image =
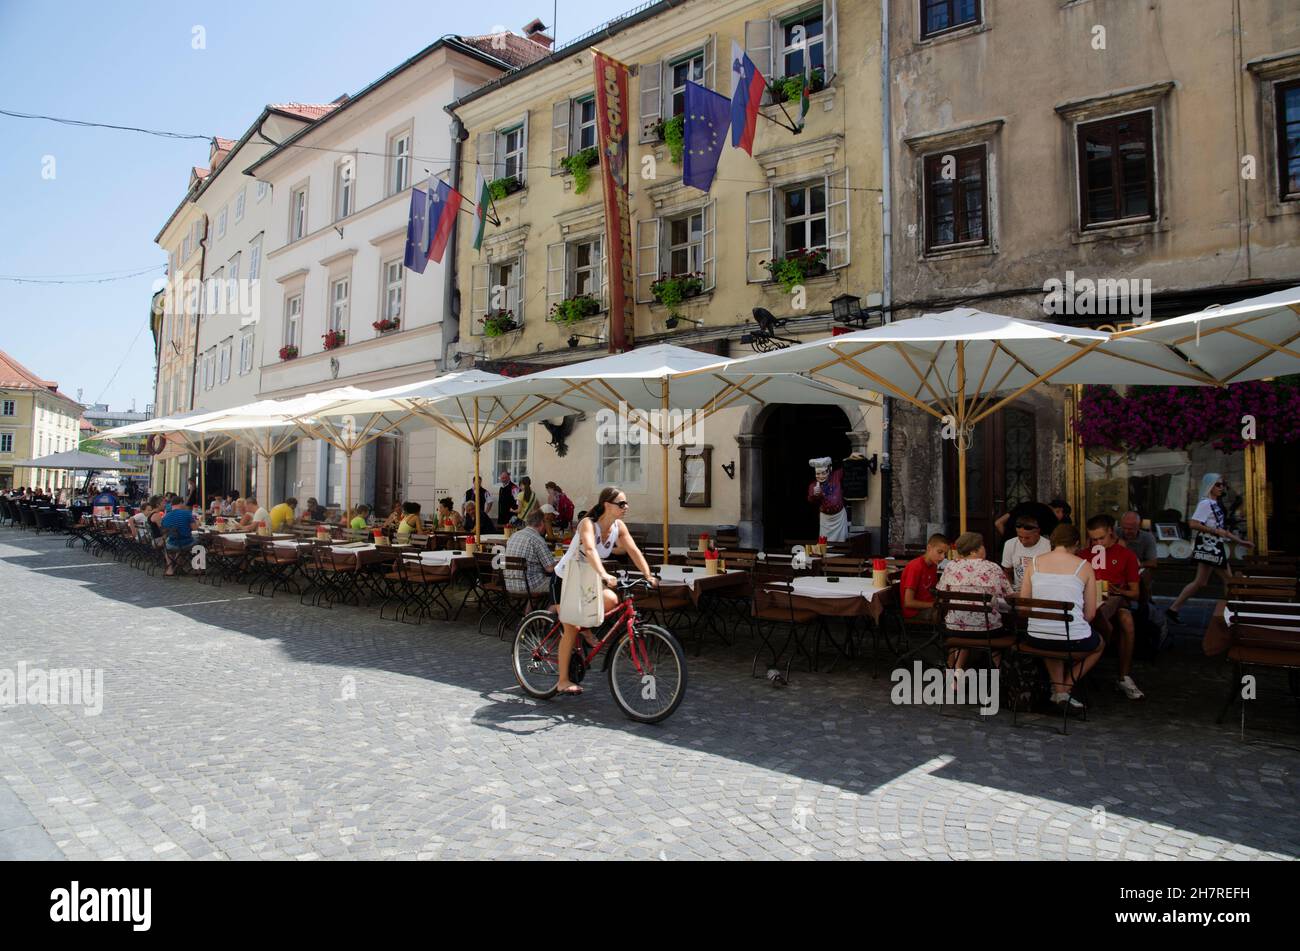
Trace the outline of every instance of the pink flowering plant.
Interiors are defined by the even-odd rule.
[[[1212,443],[1215,449],[1226,452],[1244,450],[1243,417],[1254,416],[1257,442],[1283,444],[1300,440],[1300,378],[1290,377],[1273,382],[1253,381],[1218,387],[1129,387],[1127,395],[1121,395],[1111,386],[1085,386],[1079,406],[1078,432],[1084,447],[1137,452],[1156,447],[1181,450],[1198,443]]]

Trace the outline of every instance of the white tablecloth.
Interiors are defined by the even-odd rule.
[[[878,591],[887,590],[875,588],[872,578],[842,577],[837,581],[830,581],[827,576],[802,576],[793,578],[792,585],[794,593],[800,596],[815,598],[829,598],[850,596],[856,594],[870,601]]]
[[[364,545],[352,547],[347,547],[338,545],[334,545],[330,547],[334,553],[341,554],[353,554],[363,552],[367,552],[376,550],[376,545]]]
[[[687,566],[666,565],[656,567],[662,583],[673,584],[685,584],[689,587],[693,588],[696,579],[703,577],[714,577],[707,574],[703,568],[696,568],[692,570]],[[743,572],[739,569],[728,569],[726,574],[739,574]]]
[[[443,551],[425,552],[420,553],[420,561],[425,564],[437,566],[450,564],[452,560],[461,559],[467,559],[473,557],[462,552],[450,550],[441,550]]]

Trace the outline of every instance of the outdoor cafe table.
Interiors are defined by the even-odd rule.
[[[806,575],[792,578],[791,589],[796,607],[812,611],[824,617],[844,617],[851,630],[854,618],[863,617],[877,625],[886,608],[896,601],[896,586],[876,587],[873,578],[867,577]],[[840,655],[847,658],[852,644],[851,636],[846,636],[845,643],[841,644],[830,638],[832,644]],[[857,600],[847,600],[856,595]]]

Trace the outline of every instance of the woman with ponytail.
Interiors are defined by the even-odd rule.
[[[611,611],[618,603],[617,595],[612,591],[617,579],[604,568],[603,560],[616,553],[627,554],[639,571],[653,584],[657,583],[644,556],[635,543],[622,520],[629,506],[625,493],[615,487],[605,487],[595,503],[579,523],[570,546],[556,567],[554,574],[564,582],[570,565],[580,558],[584,558],[606,586],[602,593],[605,612]],[[558,649],[559,680],[557,686],[557,695],[578,695],[583,689],[569,680],[569,660],[579,632],[577,625],[564,624],[562,637]],[[594,642],[588,637],[589,644]]]

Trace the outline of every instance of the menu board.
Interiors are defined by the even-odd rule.
[[[865,459],[850,459],[843,460],[841,481],[844,498],[848,500],[857,500],[866,499],[869,494],[870,475],[869,461]]]

